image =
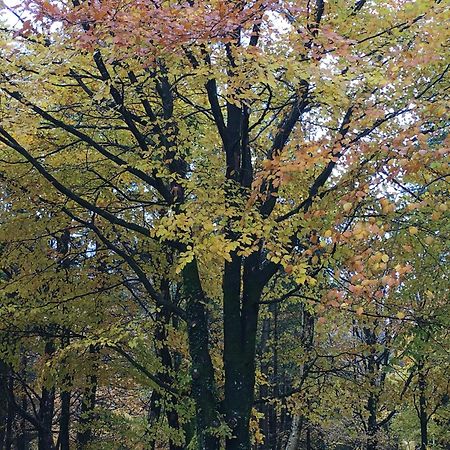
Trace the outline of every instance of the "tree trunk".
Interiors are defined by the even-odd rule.
[[[418,385],[420,394],[419,399],[419,415],[420,423],[421,439],[421,443],[420,450],[427,450],[428,446],[428,417],[426,407],[426,392],[425,394],[426,386],[426,380],[424,370],[424,363],[420,361],[418,369]]]
[[[8,413],[5,433],[4,442],[4,450],[11,450],[13,441],[13,426],[15,415],[15,411],[12,402],[9,402],[8,409]],[[13,393],[13,387],[12,378],[11,380],[11,395],[15,395]]]
[[[58,441],[60,450],[70,450],[70,408],[71,394],[69,386],[71,385],[71,377],[68,375],[66,375],[64,380],[65,382],[60,391],[60,396],[61,408],[59,424],[59,432]],[[61,346],[64,348],[70,344],[69,331],[64,329],[64,333],[61,342]]]
[[[302,421],[303,423],[302,417],[300,414],[296,414],[293,418],[291,426],[291,429],[288,441],[285,450],[297,450],[299,440],[302,428]]]
[[[27,422],[25,418],[21,417],[20,420],[18,430],[17,429],[16,442],[17,450],[29,450],[31,446],[30,445],[31,438],[29,433],[27,431],[26,426]],[[24,396],[21,402],[21,408],[25,411],[27,411],[28,405],[27,399]]]
[[[151,428],[156,425],[160,419],[161,413],[161,395],[157,390],[153,390],[151,394],[150,401],[147,418],[149,424]],[[155,450],[156,446],[156,437],[154,437],[154,433],[152,432],[152,428],[148,432],[150,443],[150,450]]]
[[[219,426],[218,413],[218,405],[214,375],[214,370],[209,351],[209,340],[207,314],[204,295],[198,271],[197,262],[194,260],[186,265],[183,270],[184,292],[187,303],[186,309],[188,321],[188,332],[189,348],[191,359],[191,392],[196,404],[197,449],[202,450],[219,450],[219,440],[211,431]]]
[[[40,404],[39,415],[41,427],[39,428],[38,437],[38,450],[52,450],[54,446],[52,431],[52,425],[54,409],[54,396],[55,398],[54,388],[49,389],[43,388],[42,393]]]
[[[260,367],[261,374],[266,378],[268,384],[263,384],[260,388],[260,397],[263,399],[271,396],[278,397],[278,367],[277,344],[278,340],[277,317],[278,304],[269,304],[269,310],[271,316],[264,319],[262,324],[261,339],[258,353],[258,357],[261,362]],[[260,410],[264,415],[260,422],[260,428],[264,435],[264,443],[257,448],[261,449],[272,450],[277,450],[277,439],[278,435],[277,430],[277,412],[274,406],[269,402],[264,402]],[[273,339],[274,345],[269,347],[269,340],[273,334]],[[268,355],[272,350],[272,358],[269,359]]]
[[[9,372],[8,365],[0,359],[0,449],[3,449],[5,445],[8,425],[9,407],[9,392],[8,394],[9,386]]]
[[[260,340],[259,351],[260,370],[263,377],[267,380],[269,379],[269,372],[270,366],[268,358],[266,356],[268,342],[270,337],[271,319],[270,317],[265,317],[262,323],[261,338]],[[259,410],[263,413],[263,416],[259,422],[259,426],[264,436],[264,443],[258,447],[260,450],[269,449],[269,436],[270,432],[269,425],[270,404],[268,402],[264,402]],[[260,398],[265,400],[269,395],[269,385],[265,383],[260,386]]]
[[[2,362],[3,365],[0,383],[0,402],[2,405],[2,417],[0,435],[0,450],[11,450],[13,441],[13,426],[15,415],[15,411],[13,402],[14,396],[14,385],[12,376],[9,368],[6,364]]]
[[[367,450],[376,450],[378,445],[377,438],[377,434],[378,428],[376,411],[377,407],[375,395],[371,392],[368,399],[367,408],[369,412],[368,423],[368,429]]]
[[[89,384],[85,390],[82,400],[79,423],[80,429],[77,435],[77,450],[84,450],[91,441],[93,436],[91,425],[93,411],[96,404],[97,376],[92,374],[89,378]]]
[[[313,346],[315,322],[314,316],[302,305],[301,314],[301,322],[300,341],[306,353],[310,352]],[[293,418],[289,438],[285,450],[296,450],[299,442],[304,422],[306,420],[304,416],[300,414],[296,414]],[[308,375],[307,368],[308,364],[308,360],[300,366],[299,374],[300,382],[302,385]],[[307,446],[308,442],[309,424],[307,424]]]
[[[273,316],[273,346],[272,350],[273,352],[272,365],[273,369],[271,382],[272,396],[276,399],[279,395],[279,385],[278,362],[278,342],[279,338],[278,319],[278,304],[276,303],[269,306]],[[268,439],[269,449],[277,449],[278,423],[277,411],[274,405],[270,405],[269,416],[269,430]]]
[[[39,418],[40,426],[38,432],[38,450],[52,450],[54,447],[52,428],[54,411],[55,391],[54,387],[48,388],[44,386],[42,389],[39,407]],[[45,346],[45,355],[48,357],[52,355],[55,350],[53,341],[48,341]]]
[[[284,449],[287,443],[287,440],[289,436],[288,433],[291,424],[289,418],[289,416],[287,412],[286,401],[287,400],[283,399],[283,407],[282,407],[279,419],[279,433],[277,437],[277,442],[275,450],[280,450]],[[286,393],[286,377],[287,376],[283,375],[283,392]]]
[[[167,344],[167,325],[170,320],[170,314],[165,307],[157,314],[155,336],[157,343],[155,350],[160,359],[164,369],[158,375],[161,380],[168,385],[173,384],[173,378],[168,374],[176,369],[171,352]],[[179,430],[180,426],[178,414],[175,408],[178,401],[175,396],[171,396],[170,401],[171,408],[166,408],[165,412],[168,424],[172,429]],[[165,301],[171,302],[169,284],[165,279],[162,283],[161,290],[163,293]],[[170,441],[169,444],[169,450],[183,450],[183,447]],[[157,413],[157,419],[160,419],[160,410],[154,412]]]
[[[367,424],[367,450],[377,450],[378,444],[377,434],[378,430],[377,414],[378,402],[378,398],[375,392],[377,387],[376,384],[376,371],[377,367],[376,358],[376,337],[374,329],[364,328],[363,332],[364,332],[365,343],[369,346],[370,352],[367,358],[367,375],[369,378],[370,390],[366,408],[369,414]]]
[[[59,446],[60,450],[70,450],[70,400],[71,396],[70,391],[65,390],[60,393],[61,407],[61,411],[59,425],[60,425],[59,436]]]
[[[308,422],[306,430],[306,450],[312,450],[311,433],[311,424]]]
[[[161,418],[161,402],[163,398],[156,390],[153,391],[151,396],[149,409],[148,416],[148,422],[151,426],[155,426]],[[166,410],[166,415],[169,426],[174,429],[179,429],[180,427],[179,418],[177,412],[173,410]],[[152,436],[152,430],[149,430],[149,439],[150,443],[149,447],[151,450],[155,450],[157,442],[156,438]],[[185,446],[177,445],[170,441],[169,444],[169,450],[183,450]],[[173,398],[169,401],[176,402],[176,399]],[[164,376],[160,378],[164,380]],[[186,445],[189,443],[186,441]]]
[[[180,425],[178,415],[176,411],[171,410],[166,412],[166,414],[169,426],[174,429],[179,429]],[[169,443],[169,450],[182,450],[186,447],[185,446],[176,444],[171,441]]]
[[[241,271],[241,258],[236,255],[232,255],[232,261],[226,263],[225,267],[223,287],[224,305],[224,350],[225,392],[224,406],[226,421],[234,435],[226,440],[226,450],[251,450],[249,424],[254,398],[255,370],[255,349],[259,304],[262,287],[257,276],[257,254],[253,254],[245,260],[242,277],[242,306],[240,301]]]

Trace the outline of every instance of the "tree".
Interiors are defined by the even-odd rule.
[[[116,352],[141,371],[170,402],[187,395],[174,375],[177,349],[164,346],[172,329],[184,336],[190,377],[190,393],[195,403],[196,446],[202,449],[218,449],[223,439],[228,450],[251,448],[250,422],[255,394],[257,327],[264,295],[278,292],[289,297],[289,289],[302,293],[315,288],[326,289],[325,303],[341,305],[342,292],[330,281],[329,267],[339,260],[352,275],[356,311],[379,298],[379,292],[398,282],[395,274],[379,279],[386,257],[362,246],[357,237],[372,233],[374,241],[387,239],[394,206],[383,193],[412,174],[436,183],[446,175],[432,165],[446,156],[448,150],[428,145],[427,137],[441,122],[447,98],[444,82],[449,68],[444,57],[446,7],[439,1],[393,2],[269,2],[122,2],[118,0],[66,3],[32,0],[14,10],[24,20],[16,33],[3,32],[1,51],[2,122],[0,132],[4,184],[22,206],[12,205],[17,214],[24,214],[36,235],[44,236],[45,222],[57,219],[80,244],[84,253],[75,270],[87,284],[100,275],[124,297],[126,315],[109,295],[98,319],[86,317],[95,337],[89,345]],[[133,349],[133,334],[147,344],[157,336],[160,367],[153,373],[139,362],[139,352]],[[123,317],[151,316],[151,327],[145,321],[123,334]],[[63,289],[58,272],[41,281],[43,289]],[[13,279],[38,272],[21,260]],[[11,281],[8,290],[14,300],[24,295]],[[95,276],[90,270],[89,253],[95,259]],[[355,220],[377,214],[378,221]],[[11,250],[11,233],[2,239]],[[95,331],[103,323],[107,338]],[[431,195],[426,205],[435,205],[436,198]],[[9,253],[9,266],[18,258]]]

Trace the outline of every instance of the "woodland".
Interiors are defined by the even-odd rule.
[[[450,5],[442,0],[0,0],[0,450],[444,450],[450,448],[449,155]]]

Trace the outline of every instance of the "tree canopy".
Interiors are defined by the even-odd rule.
[[[52,450],[87,449],[192,449],[213,450],[363,448],[369,450],[392,449],[414,442],[423,450],[448,447],[449,404],[448,197],[449,11],[448,5],[438,0],[195,1],[137,0],[27,0],[15,5],[5,2],[0,30],[0,221],[0,313],[0,448]]]

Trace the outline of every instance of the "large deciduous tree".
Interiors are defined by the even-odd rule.
[[[67,302],[68,285],[60,271],[66,271],[82,297],[89,291],[116,290],[116,303],[109,296],[95,319],[93,305],[73,308],[65,329],[77,330],[75,314],[92,315],[85,319],[94,335],[86,345],[90,355],[110,347],[148,377],[162,397],[153,404],[182,402],[187,393],[175,374],[181,368],[176,348],[166,343],[175,335],[186,345],[191,396],[195,403],[196,444],[198,449],[216,450],[225,439],[227,450],[246,450],[251,448],[250,422],[255,398],[256,346],[260,309],[290,296],[325,290],[320,307],[349,308],[358,313],[383,314],[382,300],[388,291],[395,291],[411,268],[402,258],[394,267],[384,242],[393,242],[392,220],[396,217],[412,237],[421,230],[396,200],[405,191],[418,198],[413,210],[437,207],[443,191],[426,188],[445,181],[445,146],[430,142],[447,125],[443,119],[448,93],[447,76],[449,67],[445,57],[447,7],[441,1],[251,1],[66,1],[28,0],[13,10],[22,21],[14,31],[2,30],[0,84],[2,121],[0,127],[4,211],[17,214],[41,237],[29,245],[28,254],[39,251],[61,268],[40,280],[40,295]],[[2,239],[8,249],[4,272],[13,280],[40,271],[13,245],[13,222]],[[136,360],[135,341],[146,342],[143,332],[151,333],[159,362],[152,373]],[[371,384],[378,375],[376,323],[361,328],[372,354],[365,362]],[[171,427],[189,432],[175,407],[165,409]],[[367,448],[376,449],[377,405],[373,405]],[[126,321],[128,329],[104,339],[94,328],[122,327]],[[55,351],[48,317],[41,318],[48,334],[44,354]],[[408,182],[421,179],[427,196],[409,192]],[[25,289],[9,283],[8,300],[25,297]],[[51,417],[38,424],[40,432],[51,430]],[[138,326],[141,317],[152,317],[153,325]],[[45,249],[45,231],[56,240]],[[66,374],[66,390],[74,375]],[[53,320],[64,326],[64,319],[56,316]],[[117,343],[125,338],[127,349]],[[374,401],[373,387],[368,402]]]

